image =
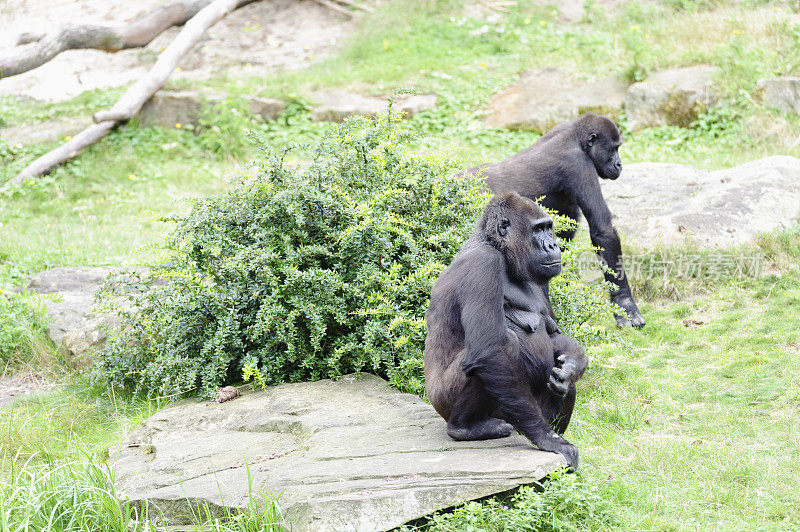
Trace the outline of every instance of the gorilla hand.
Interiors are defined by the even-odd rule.
[[[541,450],[561,454],[566,459],[570,472],[575,472],[578,468],[579,454],[577,448],[566,440],[554,432],[552,432],[542,437],[536,439],[540,440],[532,442]]]
[[[611,295],[611,301],[622,308],[626,312],[623,314],[615,313],[616,322],[619,327],[629,326],[638,327],[643,327],[646,323],[631,295],[620,291],[614,291]]]
[[[567,355],[561,355],[552,369],[547,386],[548,390],[555,395],[563,398],[567,395],[570,385],[574,383],[578,378],[575,366],[571,361],[569,361]]]

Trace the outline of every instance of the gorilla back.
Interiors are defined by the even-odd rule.
[[[561,253],[556,243],[552,221],[537,204],[512,192],[494,198],[487,206],[472,235],[434,285],[426,318],[428,330],[425,349],[426,393],[435,409],[447,422],[448,435],[459,440],[476,440],[509,436],[513,426],[541,449],[562,454],[573,469],[577,467],[578,451],[561,436],[566,429],[573,410],[576,392],[575,383],[586,369],[587,361],[584,351],[575,341],[561,332],[556,323],[549,298],[548,281],[561,272]]]

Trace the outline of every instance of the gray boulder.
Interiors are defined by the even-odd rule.
[[[388,105],[387,98],[361,95],[340,90],[332,91],[316,91],[311,97],[318,102],[313,108],[311,115],[312,121],[319,122],[323,121],[336,122],[341,122],[349,116],[363,116],[372,117],[386,110]],[[437,99],[435,95],[400,95],[395,100],[394,108],[403,112],[404,118],[408,119],[420,112],[434,107]]]
[[[666,70],[652,74],[641,82],[632,84],[628,89],[625,99],[625,109],[629,124],[634,130],[665,125],[687,126],[703,112],[718,102],[718,96],[712,91],[712,78],[720,69],[706,64],[688,67]]]
[[[587,112],[593,112],[616,119],[624,103],[626,86],[621,82],[611,77],[589,82],[580,81],[555,67],[546,67],[532,70],[524,73],[519,81],[507,89],[495,95],[491,99],[485,120],[487,126],[531,130],[543,133],[558,123],[574,119]]]
[[[47,335],[55,344],[63,347],[79,361],[105,346],[108,331],[118,327],[120,322],[119,317],[112,313],[94,313],[93,309],[96,293],[108,275],[118,272],[120,268],[110,267],[63,267],[49,270],[38,274],[31,279],[27,287],[29,292],[53,296],[44,300],[48,323]]]
[[[756,90],[756,96],[763,100],[766,104],[776,108],[785,113],[800,114],[800,77],[780,77],[778,78],[766,78],[758,80]]]
[[[287,384],[256,392],[244,391],[242,397],[222,403],[187,400],[168,407],[144,421],[119,448],[111,450],[109,465],[116,468],[116,494],[139,504],[149,500],[173,524],[183,524],[191,503],[207,503],[214,512],[242,507],[248,503],[248,467],[256,496],[262,491],[275,496],[289,525],[296,531],[316,530],[387,530],[461,502],[481,498],[537,481],[566,464],[561,455],[538,451],[520,435],[484,442],[458,442],[447,437],[445,423],[430,406],[415,396],[398,392],[378,377],[364,374],[310,383]]]
[[[773,156],[724,170],[706,171],[679,164],[659,163],[641,163],[624,165],[623,175],[616,181],[601,180],[603,194],[613,214],[613,225],[625,235],[641,245],[694,243],[717,248],[724,248],[748,242],[757,233],[770,231],[790,225],[800,219],[800,159],[788,156]]]
[[[142,126],[147,127],[157,126],[165,128],[176,128],[178,123],[182,126],[189,124],[197,125],[201,114],[206,104],[205,100],[199,93],[192,91],[159,91],[146,102],[139,113],[139,119]]]

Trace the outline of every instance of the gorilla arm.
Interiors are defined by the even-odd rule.
[[[622,261],[621,244],[617,233],[611,223],[612,215],[603,197],[598,180],[592,175],[581,179],[581,186],[577,192],[575,200],[586,219],[589,226],[591,243],[596,247],[601,248],[599,254],[603,261],[614,273],[604,272],[604,279],[616,287],[611,293],[611,301],[624,309],[628,317],[617,315],[618,325],[625,325],[629,319],[632,326],[643,326],[645,322],[633,298]],[[594,169],[587,168],[587,172],[595,173]]]

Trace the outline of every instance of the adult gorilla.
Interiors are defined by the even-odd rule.
[[[478,440],[508,436],[514,426],[540,449],[562,454],[573,469],[578,466],[577,448],[560,436],[567,428],[575,402],[575,383],[587,368],[587,359],[583,350],[573,339],[563,334],[556,323],[549,298],[548,281],[561,272],[561,252],[556,242],[551,218],[534,202],[515,193],[507,193],[493,199],[487,206],[472,235],[435,283],[426,317],[428,330],[424,358],[427,396],[436,410],[447,422],[447,433],[456,440]]]
[[[644,326],[645,322],[632,296],[622,263],[619,237],[611,224],[611,213],[602,195],[598,178],[615,179],[620,176],[622,165],[617,151],[622,142],[618,128],[606,117],[588,113],[575,120],[557,125],[528,148],[497,163],[480,165],[469,169],[466,173],[475,174],[482,170],[487,184],[495,194],[513,191],[534,200],[543,197],[542,204],[576,221],[582,212],[588,222],[592,244],[600,249],[601,260],[615,273],[606,273],[604,278],[615,286],[611,292],[611,301],[624,309],[628,316],[617,314],[618,325]],[[567,239],[573,239],[575,229],[558,235]]]

